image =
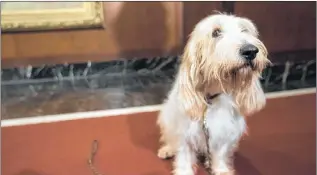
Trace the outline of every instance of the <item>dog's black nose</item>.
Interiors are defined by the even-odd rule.
[[[258,52],[259,51],[257,47],[251,44],[247,44],[243,45],[240,49],[240,53],[244,59],[246,59],[248,61],[252,61],[256,56],[256,55]]]

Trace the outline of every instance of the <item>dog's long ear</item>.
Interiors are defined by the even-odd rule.
[[[189,39],[188,43],[185,48],[180,67],[178,78],[178,97],[182,106],[186,114],[192,119],[195,120],[199,120],[203,116],[207,106],[204,95],[204,81],[201,73],[203,60],[201,51],[202,47],[199,39],[192,36]]]
[[[259,79],[258,78],[254,81],[252,81],[252,83],[250,87],[246,90],[243,90],[244,93],[238,92],[237,97],[237,104],[239,105],[240,111],[243,115],[247,116],[251,115],[260,110],[266,105],[266,98],[260,83]]]

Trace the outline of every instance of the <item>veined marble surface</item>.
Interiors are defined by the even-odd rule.
[[[89,62],[77,64],[70,64],[36,67],[27,66],[29,67],[7,69],[2,69],[1,95],[2,101],[2,120],[6,119],[67,113],[100,110],[159,104],[162,103],[171,87],[179,61],[178,56],[165,58],[164,57],[135,59],[128,60],[124,59],[115,61],[96,63]],[[316,87],[316,58],[299,61],[301,62],[288,60],[268,68],[263,73],[263,78],[261,82],[265,92],[272,92],[312,87]]]

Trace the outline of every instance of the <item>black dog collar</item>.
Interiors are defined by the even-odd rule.
[[[212,94],[207,94],[206,96],[206,100],[208,104],[211,104],[211,101],[220,95],[220,93],[218,93],[211,95]]]

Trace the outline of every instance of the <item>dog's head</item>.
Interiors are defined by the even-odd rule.
[[[181,96],[185,98],[184,107],[189,116],[196,118],[200,117],[206,107],[205,96],[206,91],[211,88],[218,89],[224,93],[229,93],[237,97],[236,99],[237,105],[244,105],[238,103],[249,103],[245,96],[247,91],[254,90],[256,81],[263,70],[270,62],[267,58],[267,50],[263,43],[258,38],[258,32],[256,27],[249,19],[238,17],[231,15],[217,14],[206,17],[198,23],[191,34],[187,44],[185,48],[180,69],[180,83],[183,87],[180,88]]]

